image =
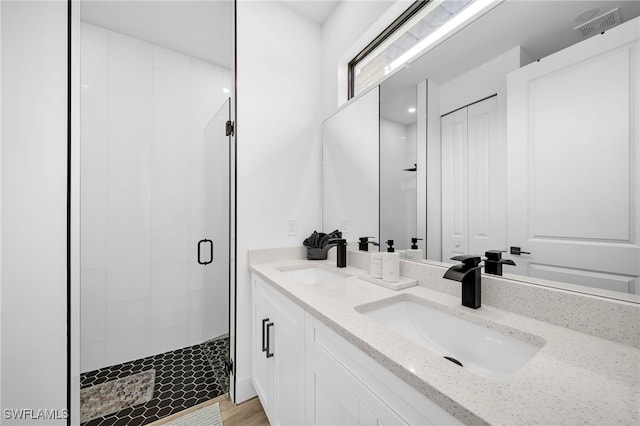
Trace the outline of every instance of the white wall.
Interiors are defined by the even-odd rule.
[[[231,85],[229,70],[111,31],[82,23],[81,53],[81,371],[88,371],[199,343],[228,332],[228,300],[208,288],[217,286],[227,296],[227,272],[214,282],[203,283],[203,267],[196,262],[197,241],[204,238],[204,128],[228,96],[222,89]],[[228,220],[226,216],[213,220]]]
[[[506,92],[506,74],[531,62],[531,60],[520,47],[516,47],[450,81],[440,82],[440,114],[442,115],[496,93],[500,93],[504,96]]]
[[[62,410],[66,407],[67,312],[66,229],[67,139],[67,2],[0,2],[1,13],[2,97],[1,172],[2,218],[1,280],[2,284],[1,317],[1,366],[2,409],[23,408]],[[3,410],[1,424],[33,424],[34,420],[15,421],[6,419]],[[46,420],[49,425],[66,424],[66,420]]]
[[[264,1],[260,2],[240,1],[237,5],[237,212],[237,282],[236,401],[240,402],[255,395],[251,382],[251,361],[250,357],[251,315],[250,274],[248,267],[247,250],[252,249],[283,246],[299,246],[306,237],[320,226],[321,142],[320,138],[321,72],[321,33],[319,25],[303,18],[278,2]],[[298,235],[288,236],[287,218],[296,218]]]

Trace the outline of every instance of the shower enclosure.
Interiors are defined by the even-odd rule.
[[[125,418],[128,424],[145,424],[230,391],[229,386],[230,268],[232,163],[230,114],[231,64],[231,1],[151,1],[147,2],[87,1],[81,3],[80,60],[80,166],[81,310],[80,314],[81,422],[88,425]],[[124,393],[134,395],[119,406],[107,397]]]

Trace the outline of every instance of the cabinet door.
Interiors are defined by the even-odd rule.
[[[310,373],[308,377],[309,383],[307,390],[310,394],[311,407],[310,414],[307,418],[307,423],[315,426],[328,425],[355,425],[359,424],[359,402],[355,395],[344,386],[340,377],[336,375],[334,371],[322,364],[321,360],[313,359],[310,363]]]
[[[304,423],[304,311],[255,275],[253,275],[253,383],[269,420],[272,425],[300,425]]]
[[[320,353],[315,356],[310,363],[310,374],[308,378],[311,382],[307,389],[310,395],[312,410],[311,414],[307,419],[308,423],[319,426],[356,425],[365,426],[388,425],[406,425],[407,423],[399,417],[346,370],[327,354]]]
[[[300,425],[304,423],[304,349],[303,328],[301,333],[286,320],[277,309],[274,313],[274,324],[269,333],[270,340],[269,347],[273,353],[275,392],[275,425]]]
[[[461,425],[462,423],[431,400],[420,394],[399,378],[307,313],[305,323],[306,377],[305,424],[314,425],[430,425]]]
[[[273,400],[275,393],[274,364],[272,359],[266,357],[266,353],[263,349],[266,345],[266,328],[272,319],[269,315],[269,311],[272,310],[269,302],[257,284],[255,277],[253,283],[253,330],[252,349],[253,384],[267,416],[272,420],[271,412],[274,405]]]

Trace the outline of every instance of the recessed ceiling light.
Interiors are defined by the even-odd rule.
[[[416,108],[414,107],[410,107],[409,109],[408,107],[408,112],[410,113],[414,113],[416,112]]]
[[[226,94],[227,94],[231,91],[229,89],[225,87],[225,88],[222,89],[222,92]]]
[[[585,10],[576,16],[575,21],[577,23],[582,23],[587,21],[595,17],[599,12],[599,8],[593,8]]]

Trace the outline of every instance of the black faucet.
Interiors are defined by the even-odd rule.
[[[337,267],[341,268],[347,266],[347,243],[346,239],[339,238],[329,239],[329,244],[326,246],[330,248],[337,245]]]
[[[509,265],[516,266],[515,262],[510,259],[502,259],[501,254],[505,251],[495,250],[489,250],[485,252],[486,258],[484,264],[485,269],[485,273],[495,275],[502,276],[502,265]]]
[[[451,260],[457,260],[462,262],[462,264],[457,264],[449,268],[445,273],[444,278],[462,282],[462,305],[471,308],[476,309],[481,306],[481,257],[474,255],[459,255],[451,258]]]
[[[359,237],[359,251],[368,251],[368,245],[371,244],[375,246],[379,246],[379,243],[371,241],[369,241],[369,238],[376,238],[374,237]]]

